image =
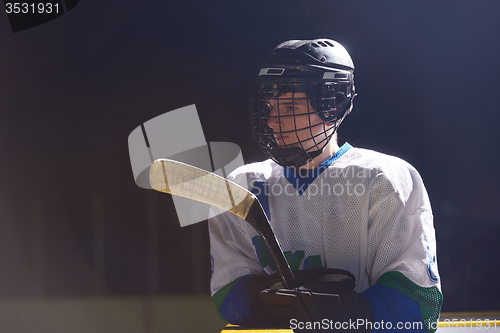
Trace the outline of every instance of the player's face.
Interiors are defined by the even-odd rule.
[[[267,102],[270,109],[269,118],[267,124],[272,130],[276,140],[279,146],[301,147],[305,149],[312,147],[316,144],[320,145],[322,141],[326,138],[327,133],[333,124],[325,124],[311,104],[305,93],[286,93],[276,98],[271,99]]]

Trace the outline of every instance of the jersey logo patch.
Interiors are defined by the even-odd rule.
[[[265,268],[269,266],[270,270],[276,271],[276,267],[266,246],[264,242],[260,236],[254,236],[252,239],[252,243],[254,247],[260,264],[262,268]]]
[[[436,283],[440,282],[439,274],[438,276],[435,272],[437,271],[436,266],[436,257],[434,253],[431,250],[429,246],[427,246],[427,257],[428,261],[427,274],[431,282]]]
[[[322,267],[322,261],[320,255],[314,255],[305,257],[305,250],[298,250],[294,252],[288,251],[284,251],[284,255],[289,265],[292,270],[299,270],[302,263],[303,263],[303,269],[309,269],[313,268]],[[272,271],[276,271],[276,266],[264,242],[261,237],[257,235],[252,238],[252,243],[255,249],[256,254],[260,264],[263,269],[269,267]]]
[[[298,270],[302,261],[303,260],[305,255],[305,251],[299,250],[293,253],[290,251],[285,251],[284,254],[285,258],[289,265],[292,270]]]
[[[322,267],[326,267],[326,263],[324,266],[322,265],[321,256],[319,255],[311,255],[313,256],[308,256],[304,261],[303,269],[305,270],[308,269]]]

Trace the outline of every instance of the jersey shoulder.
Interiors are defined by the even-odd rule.
[[[398,157],[371,150],[360,148],[351,148],[345,155],[344,168],[350,165],[359,168],[363,168],[370,171],[367,174],[371,175],[372,179],[380,183],[385,183],[390,186],[406,200],[411,193],[415,191],[425,191],[422,178],[417,170],[408,162]]]
[[[246,164],[237,168],[228,175],[228,179],[247,189],[251,190],[250,189],[253,183],[257,180],[262,181],[266,181],[274,175],[281,174],[283,173],[283,168],[274,162],[270,158],[268,160]]]
[[[419,175],[417,170],[408,162],[398,157],[371,150],[362,148],[352,148],[344,154],[343,158],[339,159],[339,162],[336,166],[341,168],[350,166],[360,168],[368,169],[376,175],[383,174],[390,178],[405,175]]]
[[[353,165],[357,165],[368,168],[384,170],[392,168],[401,168],[414,169],[414,167],[410,164],[404,160],[398,157],[379,152],[372,150],[361,148],[353,147],[346,152],[343,157],[346,157],[342,160],[346,163]]]

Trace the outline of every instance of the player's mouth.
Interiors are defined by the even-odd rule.
[[[274,136],[275,138],[278,143],[279,144],[285,143],[283,142],[289,137],[287,136],[286,136],[278,134],[274,134]]]

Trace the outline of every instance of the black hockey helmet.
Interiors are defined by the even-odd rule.
[[[352,102],[355,96],[354,79],[354,65],[350,56],[343,46],[337,42],[329,39],[317,39],[313,40],[292,40],[281,43],[269,54],[259,66],[259,72],[255,81],[259,86],[258,91],[250,100],[250,109],[253,135],[261,148],[267,155],[280,165],[288,167],[298,167],[304,165],[320,154],[328,143],[343,119],[352,110]],[[317,114],[322,121],[322,124],[310,124],[309,129],[311,136],[305,140],[296,135],[291,133],[306,130],[302,128],[272,128],[267,125],[274,117],[279,121],[291,116],[279,111],[279,104],[286,100],[293,104],[300,99],[307,100],[308,115]],[[297,136],[292,144],[280,139],[281,134]],[[320,126],[324,129],[320,132],[311,128]],[[277,109],[272,112],[272,107]]]

